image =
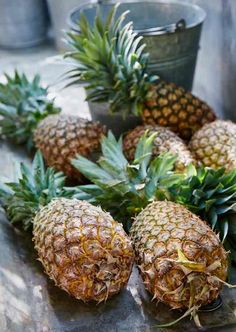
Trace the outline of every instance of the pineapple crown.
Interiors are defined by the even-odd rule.
[[[53,168],[48,168],[46,170],[41,153],[38,151],[35,156],[31,168],[22,163],[21,162],[19,179],[14,182],[6,183],[0,183],[0,202],[12,223],[22,223],[25,230],[26,229],[31,228],[34,216],[39,211],[41,207],[47,205],[54,197],[68,197],[70,193],[63,190],[65,178],[62,172],[55,172]]]
[[[6,74],[5,73],[6,83],[0,83],[0,113],[1,117],[0,122],[0,133],[2,137],[10,139],[17,144],[26,144],[29,149],[33,147],[33,132],[39,122],[44,118],[51,114],[55,114],[60,112],[60,109],[55,107],[53,100],[49,100],[47,96],[49,89],[41,87],[39,74],[35,76],[30,82],[24,74],[20,75],[16,70],[12,77]]]
[[[123,222],[125,229],[129,231],[131,218],[142,210],[151,201],[156,198],[165,198],[164,190],[183,179],[184,175],[176,174],[173,171],[176,157],[168,153],[157,157],[153,159],[152,154],[153,142],[155,138],[155,134],[148,136],[147,132],[142,136],[136,149],[135,158],[133,162],[129,163],[123,154],[122,145],[122,137],[117,141],[110,131],[107,137],[103,138],[101,144],[102,156],[96,164],[81,156],[76,156],[78,157],[71,162],[80,172],[92,182],[91,184],[66,189],[72,192],[74,197],[87,200],[96,205],[100,205],[106,210],[110,212],[119,221]]]
[[[131,22],[124,24],[128,11],[124,12],[116,19],[118,4],[113,7],[108,15],[104,24],[99,11],[96,17],[93,28],[82,13],[78,25],[80,32],[71,31],[67,33],[67,40],[74,50],[64,55],[75,60],[75,68],[68,72],[71,81],[68,85],[85,83],[86,89],[88,90],[87,99],[96,102],[109,102],[110,112],[121,112],[125,115],[129,113],[139,114],[141,111],[141,105],[148,92],[150,84],[156,80],[157,76],[147,76],[148,55],[143,52],[145,45],[141,43],[142,37],[137,35],[133,30]]]
[[[224,168],[217,170],[206,168],[201,168],[197,169],[192,168],[192,175],[175,185],[169,188],[169,193],[172,200],[184,205],[193,212],[199,215],[202,219],[207,221],[215,231],[219,232],[226,248],[230,250],[235,261],[236,257],[236,224],[235,226],[236,218],[236,169],[229,172],[226,172]]]

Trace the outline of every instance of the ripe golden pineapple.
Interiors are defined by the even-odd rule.
[[[145,286],[155,299],[168,305],[172,308],[177,309],[187,308],[198,324],[195,314],[198,308],[213,301],[219,294],[221,287],[227,276],[228,261],[227,254],[222,245],[218,237],[205,222],[181,205],[172,202],[164,201],[154,201],[145,208],[136,218],[131,228],[130,233],[135,249],[137,259]]]
[[[25,229],[31,227],[33,231],[35,248],[48,276],[61,288],[76,298],[85,301],[94,301],[101,302],[121,290],[127,283],[132,269],[134,254],[130,240],[124,231],[122,225],[118,223],[107,213],[85,201],[72,199],[64,187],[64,179],[61,173],[55,173],[51,167],[45,170],[41,154],[37,152],[33,164],[33,169],[29,169],[24,164],[21,169],[21,178],[19,182],[7,184],[10,189],[3,186],[0,191],[1,202],[6,210],[10,221],[14,223],[22,223]]]
[[[96,102],[108,102],[112,113],[120,112],[124,115],[132,113],[136,115],[141,115],[144,124],[160,125],[168,127],[184,139],[190,139],[193,133],[206,123],[216,120],[216,116],[210,107],[204,102],[182,88],[170,83],[164,81],[159,77],[148,75],[148,55],[143,52],[144,46],[140,42],[142,37],[138,37],[134,31],[130,22],[124,25],[123,22],[126,17],[127,12],[116,18],[117,4],[107,17],[106,23],[97,15],[93,28],[82,14],[79,24],[80,33],[74,31],[68,32],[68,43],[75,49],[71,52],[67,52],[66,56],[76,60],[75,68],[70,72],[69,76],[72,80],[71,84],[77,84],[82,82],[87,85],[87,99]]]
[[[224,167],[228,170],[236,169],[236,124],[230,121],[217,120],[212,123],[204,125],[204,127],[195,133],[192,138],[189,144],[189,148],[196,159],[199,163],[201,165],[209,167],[216,169]]]
[[[147,130],[149,136],[155,132],[156,136],[153,142],[153,156],[157,156],[163,153],[169,152],[178,157],[175,164],[175,169],[180,172],[184,171],[189,164],[195,162],[190,152],[185,144],[180,137],[179,137],[169,129],[158,125],[154,126],[147,125],[145,126],[139,126],[127,133],[124,138],[123,145],[124,152],[128,160],[134,160],[136,148],[141,137]]]
[[[71,161],[77,154],[84,156],[91,156],[99,151],[100,147],[100,141],[105,132],[105,127],[98,123],[86,120],[73,115],[64,115],[60,114],[58,115],[52,115],[47,117],[39,123],[34,132],[34,139],[35,145],[42,153],[47,164],[47,165],[52,166],[56,169],[65,173],[68,177],[72,178],[81,179],[81,173],[72,166]]]
[[[131,243],[124,231],[122,225],[118,223],[107,213],[85,201],[81,201],[74,199],[59,198],[54,200],[49,204],[38,212],[33,223],[33,230],[35,247],[46,272],[49,276],[60,287],[78,299],[85,301],[94,301],[101,302],[107,300],[107,298],[119,292],[127,283],[132,269],[133,261],[133,253]]]
[[[55,107],[53,101],[49,100],[47,96],[47,89],[41,88],[39,76],[35,76],[31,83],[24,74],[20,75],[16,72],[12,78],[6,75],[7,84],[0,84],[0,114],[2,117],[0,120],[0,132],[3,137],[11,139],[15,144],[26,144],[29,149],[35,146],[41,150],[48,165],[53,166],[58,170],[64,172],[68,177],[72,178],[76,177],[79,181],[82,179],[81,174],[71,165],[70,160],[78,154],[90,157],[99,150],[100,140],[105,131],[105,127],[96,122],[92,122],[73,115],[64,115],[60,113],[61,109]]]
[[[168,83],[164,81],[161,81],[153,86],[148,94],[144,104],[142,115],[142,119],[145,124],[167,126],[181,137],[184,139],[190,139],[192,135],[206,123],[213,122],[216,118],[216,116],[211,108],[204,102],[189,92],[187,92],[181,87],[176,86],[174,83]]]

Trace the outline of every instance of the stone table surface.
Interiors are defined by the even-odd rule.
[[[178,317],[179,313],[171,311],[165,306],[151,301],[151,296],[145,291],[136,267],[135,266],[127,287],[118,295],[103,304],[98,305],[90,304],[84,304],[74,299],[56,287],[44,274],[41,264],[37,261],[30,234],[24,232],[10,225],[3,212],[0,212],[0,332],[136,332],[169,331],[181,332],[185,330],[189,332],[196,331],[193,323],[186,319],[172,329],[156,329],[156,324],[170,321]],[[61,77],[68,67],[60,62],[57,56],[56,50],[49,44],[42,47],[24,51],[11,52],[7,51],[0,51],[0,80],[3,80],[3,72],[12,73],[15,67],[32,77],[37,71],[41,74],[43,83],[51,85],[51,94],[56,97],[57,104],[63,108],[63,112],[77,114],[89,118],[88,107],[84,99],[85,95],[83,89],[75,87],[62,90],[63,83]],[[236,290],[224,288],[222,295],[224,305],[214,313],[200,313],[201,323],[213,332],[232,332],[236,330]],[[14,175],[15,164],[20,161],[25,161],[29,162],[29,158],[23,150],[0,141],[0,178],[13,179]],[[233,268],[233,282],[236,282],[236,272]]]

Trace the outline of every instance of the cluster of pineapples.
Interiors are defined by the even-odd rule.
[[[236,125],[229,121],[217,120],[215,114],[207,104],[183,89],[147,74],[147,55],[143,53],[143,45],[133,31],[130,23],[123,25],[125,14],[117,18],[115,5],[104,24],[98,15],[93,28],[82,15],[80,22],[80,34],[69,32],[69,41],[75,49],[66,55],[78,61],[72,75],[75,81],[87,82],[88,99],[98,102],[105,101],[110,104],[111,112],[118,112],[121,108],[127,114],[132,112],[142,117],[144,124],[133,129],[117,140],[110,131],[106,137],[104,125],[61,113],[47,97],[47,90],[40,87],[38,76],[31,82],[16,72],[13,78],[6,75],[7,84],[0,84],[0,128],[2,137],[11,139],[18,143],[26,143],[30,147],[34,144],[43,154],[37,153],[31,169],[21,165],[21,177],[17,183],[1,184],[0,189],[0,199],[12,223],[22,223],[25,228],[32,228],[36,250],[46,272],[55,284],[80,300],[100,302],[117,293],[127,284],[135,258],[146,287],[154,298],[176,309],[187,309],[183,316],[191,315],[199,327],[198,308],[215,300],[227,278],[228,254],[222,243],[231,250],[232,256],[236,253],[235,236],[236,174]],[[82,176],[92,183],[66,188],[64,174],[57,171],[63,171],[66,176],[81,180]],[[102,154],[96,163],[91,160],[95,150]],[[42,154],[47,165],[52,167],[45,169]],[[215,230],[221,234],[221,241]]]

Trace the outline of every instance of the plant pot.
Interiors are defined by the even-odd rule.
[[[22,48],[34,46],[44,41],[47,35],[48,21],[47,9],[46,4],[44,0],[18,0],[16,4],[16,0],[0,0],[0,47],[7,48]]]
[[[106,125],[107,128],[112,131],[114,135],[119,139],[120,135],[126,132],[131,129],[132,129],[141,124],[141,118],[137,116],[133,115],[129,115],[125,118],[122,117],[121,113],[118,113],[110,114],[108,110],[109,110],[109,105],[105,103],[98,103],[88,102],[92,120],[101,122],[102,124]]]

